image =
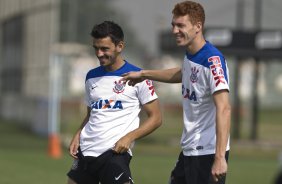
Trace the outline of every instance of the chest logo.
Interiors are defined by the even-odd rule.
[[[115,81],[114,83],[115,85],[113,89],[113,93],[114,92],[118,94],[123,92],[125,88],[126,82],[124,81]]]
[[[197,73],[198,75],[199,70],[195,67],[193,67],[191,68],[191,72],[190,79],[192,83],[193,83],[197,82],[198,78]]]

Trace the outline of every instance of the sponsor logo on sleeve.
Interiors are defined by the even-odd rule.
[[[150,80],[146,80],[146,83],[149,87],[150,92],[151,90],[151,95],[153,96],[155,92],[154,85],[153,87],[153,82]]]
[[[224,74],[224,70],[223,72],[221,61],[219,56],[213,56],[209,58],[208,57],[208,62],[211,62],[212,64],[210,66],[211,71],[213,76],[213,78],[215,81],[216,88],[220,83],[226,84],[225,83]]]

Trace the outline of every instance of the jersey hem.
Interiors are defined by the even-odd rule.
[[[196,150],[192,151],[188,151],[182,150],[185,157],[186,156],[199,156],[206,155],[215,154],[215,150],[213,149],[214,150],[210,150],[200,151]],[[227,147],[226,151],[229,151],[230,149],[230,147]]]
[[[104,153],[105,152],[111,150],[109,149],[101,153],[96,152],[92,151],[82,151],[83,156],[88,156],[97,157]],[[127,152],[128,152],[130,156],[133,156],[132,151],[130,148]]]

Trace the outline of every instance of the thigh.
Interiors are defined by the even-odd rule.
[[[70,170],[67,174],[68,178],[68,183],[70,184],[74,183],[75,184],[99,184],[98,175],[92,175],[92,174],[88,172],[88,164],[85,159],[79,147],[77,155],[78,158],[73,160],[73,163]]]
[[[116,184],[133,183],[133,182],[129,166],[131,158],[131,157],[128,152],[122,154],[118,154],[114,153],[112,155],[101,169],[99,172],[99,176],[100,178],[101,184],[111,184],[115,183]]]
[[[191,156],[185,157],[185,173],[186,173],[185,177],[189,184],[209,184],[212,178],[211,177],[211,168],[213,163],[214,157],[214,155],[206,155],[202,156]]]
[[[87,165],[86,164],[82,159],[75,159],[73,162],[72,166],[70,170],[67,174],[69,178],[68,182],[70,183],[83,184],[98,184],[98,177],[96,177],[88,172],[86,168]]]
[[[68,184],[77,184],[75,181],[70,178],[68,178],[67,183]]]
[[[184,162],[184,156],[182,151],[179,156],[175,166],[171,173],[169,184],[186,184],[185,179]]]

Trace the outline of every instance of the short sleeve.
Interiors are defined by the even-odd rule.
[[[142,105],[143,105],[158,98],[158,97],[155,90],[153,83],[151,80],[144,80],[144,81],[138,84],[137,86],[138,98]]]

